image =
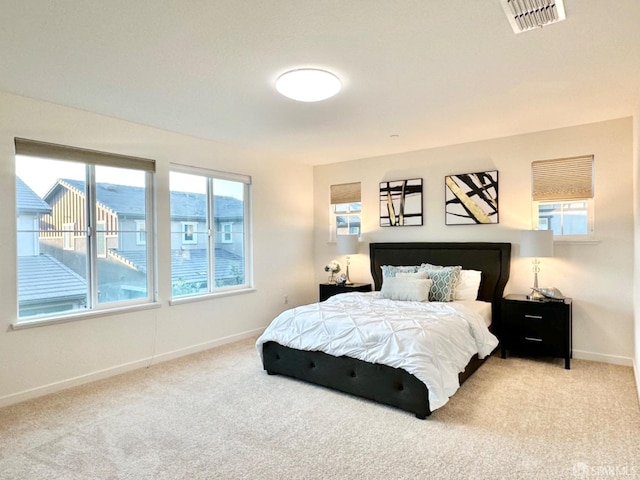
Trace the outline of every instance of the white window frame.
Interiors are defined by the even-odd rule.
[[[558,204],[585,203],[587,212],[587,232],[584,234],[567,234],[561,233],[559,234],[554,231],[554,241],[569,242],[590,242],[596,240],[595,233],[595,223],[594,198],[588,198],[584,199],[557,200],[547,201],[532,201],[532,228],[535,229],[549,229],[549,224],[544,228],[540,223],[539,213],[541,205]]]
[[[182,240],[182,244],[198,244],[198,232],[197,228],[198,222],[187,222],[183,221],[181,224]],[[186,229],[191,226],[191,233]],[[187,238],[189,234],[192,238]]]
[[[224,172],[178,164],[170,164],[170,172],[183,173],[205,177],[207,181],[207,215],[206,226],[207,232],[202,234],[207,236],[207,246],[209,255],[207,291],[185,295],[173,296],[169,302],[172,305],[232,294],[249,292],[254,290],[253,281],[253,271],[252,240],[251,177],[246,175]],[[215,209],[214,202],[216,194],[214,187],[214,180],[227,180],[243,184],[243,218],[244,222],[243,227],[244,282],[239,285],[216,287],[215,268],[215,253],[216,241],[214,229],[215,220],[214,215]],[[181,227],[183,232],[185,227]]]
[[[330,236],[329,240],[334,243],[338,234],[338,217],[346,217],[348,225],[348,232],[344,232],[344,234],[357,234],[359,238],[361,238],[362,232],[362,206],[361,202],[349,202],[351,203],[339,204],[334,204],[330,205],[330,212],[329,214],[330,224],[329,228]],[[359,231],[354,231],[356,227],[351,227],[351,218],[356,218],[359,217],[360,226]],[[342,206],[346,206],[346,210],[339,210]],[[359,209],[354,207],[355,205],[359,206]]]
[[[155,161],[147,159],[42,142],[20,138],[14,138],[16,156],[34,157],[82,164],[85,168],[86,201],[84,214],[87,220],[86,240],[87,286],[87,299],[86,308],[20,318],[16,311],[16,320],[12,325],[14,329],[78,320],[111,313],[119,313],[153,307],[157,306],[157,282],[155,268],[155,239],[148,236],[147,255],[146,297],[99,303],[98,264],[98,250],[96,230],[97,220],[96,167],[111,167],[142,171],[145,175],[145,206],[147,226],[147,232],[155,232],[155,202],[154,193]]]

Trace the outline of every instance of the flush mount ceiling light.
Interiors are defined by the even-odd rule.
[[[298,69],[287,72],[281,75],[276,82],[276,88],[278,92],[287,97],[297,101],[308,102],[314,102],[324,100],[337,94],[341,88],[341,83],[337,76],[325,70],[315,69],[307,68],[309,69]]]
[[[501,0],[502,6],[515,34],[520,33],[562,21],[566,19],[564,4],[564,0]]]

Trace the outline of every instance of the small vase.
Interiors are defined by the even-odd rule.
[[[332,271],[331,274],[328,280],[328,283],[335,283],[334,274]]]

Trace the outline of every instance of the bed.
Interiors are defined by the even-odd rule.
[[[424,381],[418,378],[419,374],[410,373],[411,368],[399,368],[381,363],[365,361],[348,355],[333,355],[317,349],[293,348],[274,341],[267,333],[269,329],[258,339],[257,344],[264,368],[271,375],[278,374],[288,376],[395,407],[413,413],[417,418],[424,419],[441,404],[433,402],[434,391],[430,392]],[[466,270],[482,271],[477,300],[490,303],[490,331],[499,334],[500,305],[504,289],[509,277],[511,244],[507,243],[432,243],[414,242],[410,243],[370,243],[370,266],[376,293],[380,291],[383,283],[383,265],[419,265],[426,263],[437,265],[459,265]],[[366,302],[372,301],[365,296],[379,294],[350,293],[339,295],[340,299],[329,299],[324,305],[316,304],[300,308],[323,310],[330,307],[329,302],[353,303],[355,310],[368,308]],[[480,367],[484,360],[474,353],[466,366],[459,370],[458,381],[460,386]],[[458,310],[454,303],[438,305],[434,303],[434,307]]]

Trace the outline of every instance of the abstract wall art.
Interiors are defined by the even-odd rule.
[[[499,220],[498,211],[498,171],[491,171],[445,176],[445,225],[493,224],[497,224]]]
[[[380,227],[397,226],[419,226],[423,224],[422,215],[422,178],[414,179],[394,181],[386,181],[380,183]]]

